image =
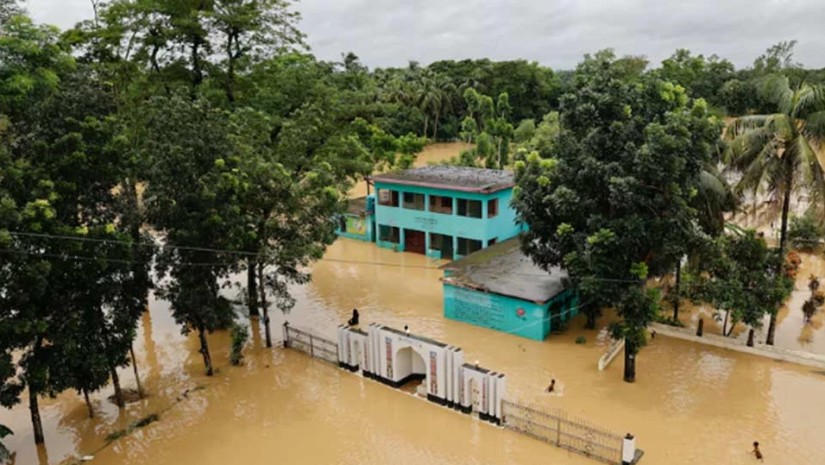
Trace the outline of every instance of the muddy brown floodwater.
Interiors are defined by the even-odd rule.
[[[5,443],[16,453],[15,465],[59,464],[86,454],[95,454],[94,465],[262,464],[534,465],[540,463],[580,465],[597,463],[526,437],[490,425],[392,389],[289,350],[263,348],[261,328],[254,322],[243,367],[229,366],[227,337],[223,332],[208,337],[218,372],[213,378],[205,377],[196,337],[182,336],[164,301],[152,300],[139,329],[135,349],[148,398],[129,405],[123,413],[105,399],[110,388],[92,398],[99,418],[89,419],[81,397],[71,392],[41,403],[47,446],[35,449],[26,405],[0,411],[0,421],[16,431]],[[825,401],[825,373],[793,365],[662,337],[655,338],[638,356],[636,384],[623,383],[621,356],[603,373],[595,367],[604,348],[598,342],[598,330],[583,330],[583,319],[576,318],[566,332],[539,342],[443,319],[439,263],[417,255],[394,252],[356,241],[338,240],[315,267],[313,283],[293,289],[298,303],[290,315],[273,317],[273,336],[280,340],[283,321],[334,339],[335,329],[357,306],[363,323],[378,322],[398,327],[409,325],[412,332],[463,347],[467,358],[508,375],[508,398],[559,408],[621,434],[633,432],[645,454],[642,464],[691,465],[701,463],[738,465],[755,463],[749,452],[753,441],[759,441],[767,464],[819,465],[825,463]],[[805,330],[794,295],[779,323],[777,342],[794,347]],[[161,411],[160,420],[102,449],[107,435],[148,414]],[[812,327],[803,348],[825,354],[825,332]],[[824,270],[820,258],[803,256],[802,276]],[[135,388],[131,367],[119,371],[124,387]],[[557,380],[556,395],[542,392],[551,377]],[[586,345],[574,344],[579,335],[586,336]],[[601,328],[609,322],[607,316],[599,321]]]
[[[582,330],[582,320],[577,318],[566,333],[537,342],[443,319],[438,264],[422,256],[391,252],[358,241],[340,240],[331,247],[324,260],[315,266],[313,283],[295,290],[299,304],[286,318],[293,324],[330,337],[354,306],[360,309],[364,323],[375,321],[401,327],[463,347],[467,358],[508,374],[508,396],[562,409],[619,433],[633,432],[646,453],[643,463],[658,464],[722,463],[735,465],[752,463],[748,445],[759,440],[768,463],[825,464],[822,435],[825,430],[825,375],[812,370],[659,336],[638,357],[638,381],[633,385],[621,382],[621,358],[601,373],[595,367],[602,350],[596,343],[597,331]],[[517,464],[554,463],[575,465],[595,462],[445,409],[288,350],[263,348],[260,331],[253,331],[244,367],[229,367],[227,336],[220,333],[209,337],[219,372],[213,379],[203,376],[196,338],[181,336],[164,302],[153,300],[142,322],[137,343],[138,360],[150,398],[130,406],[122,415],[99,394],[94,400],[100,419],[89,420],[82,399],[71,392],[42,404],[48,444],[39,453],[33,446],[27,408],[19,406],[1,418],[17,432],[8,444],[17,454],[16,465],[55,463],[98,450],[107,434],[146,414],[167,408],[184,389],[206,385],[161,415],[161,420],[97,453],[93,463],[111,465],[264,463],[333,464]],[[549,396],[541,392],[550,378],[558,379],[559,395]],[[125,386],[135,386],[130,368],[120,371]],[[588,338],[584,346],[573,342],[579,334]],[[277,329],[285,318],[279,315],[272,325]]]

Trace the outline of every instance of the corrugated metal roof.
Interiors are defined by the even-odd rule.
[[[480,193],[490,193],[509,188],[514,186],[514,174],[508,171],[443,165],[431,165],[423,167],[377,175],[373,177],[373,182],[419,186]]]
[[[440,269],[452,271],[450,276],[443,278],[444,282],[455,285],[516,298],[527,301],[545,303],[565,290],[563,280],[567,277],[567,273],[559,267],[552,267],[549,273],[534,264],[531,259],[521,252],[518,237],[481,250],[459,260],[443,265]]]

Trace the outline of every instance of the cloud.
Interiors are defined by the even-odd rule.
[[[497,60],[525,58],[559,69],[573,68],[583,54],[612,47],[620,54],[645,55],[655,64],[681,47],[707,55],[715,54],[729,59],[739,67],[747,66],[769,46],[782,40],[798,39],[796,59],[811,68],[825,67],[825,55],[821,51],[825,36],[821,21],[825,16],[825,3],[821,0],[685,0],[678,2],[651,0],[302,0],[297,6],[303,17],[301,25],[316,56],[326,60],[338,60],[343,52],[354,51],[369,67],[404,66],[410,59],[426,64],[440,59],[489,58]],[[53,23],[65,28],[91,15],[90,0],[29,0],[29,10],[37,20]]]

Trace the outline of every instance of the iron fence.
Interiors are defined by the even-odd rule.
[[[311,356],[338,365],[338,344],[330,340],[290,326],[285,326],[285,334],[284,347],[291,348],[305,353]]]
[[[584,421],[570,417],[563,411],[556,409],[547,410],[534,407],[530,407],[510,401],[502,400],[502,425],[506,428],[521,433],[557,446],[609,464],[622,464],[622,453],[623,437],[619,435],[589,424]]]

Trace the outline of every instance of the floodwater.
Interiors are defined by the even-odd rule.
[[[414,166],[419,167],[447,160],[453,157],[457,157],[462,151],[471,147],[471,144],[460,142],[452,142],[448,143],[436,143],[427,145],[424,149],[417,157]],[[367,187],[365,181],[360,181],[354,185],[347,195],[351,198],[359,198],[367,195]]]
[[[777,314],[777,328],[774,341],[777,346],[793,350],[806,351],[825,355],[825,311],[818,311],[810,322],[805,322],[801,306],[812,296],[808,286],[811,276],[817,276],[825,283],[825,254],[820,250],[810,253],[800,253],[801,262],[792,294]],[[680,321],[689,327],[695,328],[700,318],[704,320],[704,330],[709,333],[721,335],[722,331],[724,314],[718,314],[708,305],[695,305],[683,300],[680,306]],[[769,317],[765,317],[762,328],[756,331],[756,344],[764,343],[769,323]],[[740,323],[734,328],[733,336],[742,340],[747,340],[748,327]]]
[[[208,337],[218,372],[213,378],[204,377],[196,336],[182,336],[163,301],[151,300],[138,332],[136,347],[138,363],[149,398],[129,405],[123,413],[105,399],[110,389],[93,396],[97,419],[89,419],[81,397],[71,392],[41,403],[47,446],[35,449],[26,404],[0,412],[0,419],[17,433],[4,441],[17,454],[13,465],[62,464],[82,455],[95,455],[92,464],[114,465],[245,464],[356,464],[533,465],[539,463],[578,465],[597,463],[546,444],[481,422],[289,350],[263,348],[261,329],[254,321],[243,367],[231,367],[228,362],[228,337],[222,332]],[[604,372],[597,371],[597,362],[604,349],[597,330],[584,330],[582,318],[575,319],[566,333],[539,342],[443,319],[439,263],[422,256],[394,252],[353,240],[338,240],[314,268],[313,283],[293,289],[298,303],[290,315],[273,315],[273,337],[278,341],[283,321],[333,339],[335,329],[357,307],[364,325],[372,321],[397,327],[410,326],[411,331],[464,348],[465,359],[508,374],[508,398],[560,409],[620,434],[632,432],[646,454],[641,463],[675,465],[705,463],[741,465],[754,463],[749,444],[759,440],[766,463],[804,465],[825,464],[822,440],[825,429],[825,372],[663,337],[651,341],[638,357],[636,384],[623,383],[621,356]],[[797,343],[803,327],[796,293],[781,319],[776,341],[781,345]],[[106,435],[152,412],[160,412],[160,420],[104,447]],[[815,328],[805,349],[825,353],[825,333]],[[821,258],[805,256],[800,277],[824,270]],[[131,367],[119,371],[124,388],[135,388]],[[557,392],[551,396],[542,392],[551,378],[557,379]],[[586,337],[586,345],[574,344],[580,334]],[[598,321],[602,328],[610,317]]]
[[[375,321],[401,327],[463,347],[467,358],[508,374],[508,397],[560,409],[621,434],[632,431],[646,453],[643,463],[662,464],[724,463],[734,465],[752,463],[748,445],[758,439],[769,464],[825,464],[825,449],[820,445],[825,425],[825,375],[813,370],[672,339],[657,337],[638,357],[638,381],[631,385],[621,382],[621,357],[602,373],[595,368],[603,348],[596,343],[598,331],[583,331],[581,318],[574,321],[567,333],[538,342],[442,319],[439,263],[417,255],[397,253],[357,241],[340,240],[331,247],[324,260],[315,266],[313,283],[295,290],[299,305],[286,317],[291,324],[330,336],[357,306],[365,323]],[[150,398],[130,406],[122,416],[103,398],[109,391],[94,397],[100,419],[88,420],[82,398],[70,392],[42,404],[48,444],[40,453],[33,447],[27,408],[19,406],[1,419],[17,432],[8,443],[17,453],[16,465],[59,463],[73,456],[90,454],[103,445],[105,435],[146,414],[167,408],[183,390],[205,385],[162,414],[160,420],[96,453],[95,463],[110,465],[264,463],[339,464],[518,464],[553,463],[575,465],[594,462],[435,405],[288,350],[262,348],[262,334],[253,331],[244,367],[228,366],[228,340],[223,333],[209,338],[219,373],[213,378],[204,377],[195,337],[181,337],[164,302],[152,301],[137,340],[138,360]],[[551,377],[557,379],[558,395],[541,392]],[[126,387],[135,387],[130,368],[120,371]],[[276,340],[284,316],[273,320]],[[584,346],[573,342],[579,334],[588,338]]]

